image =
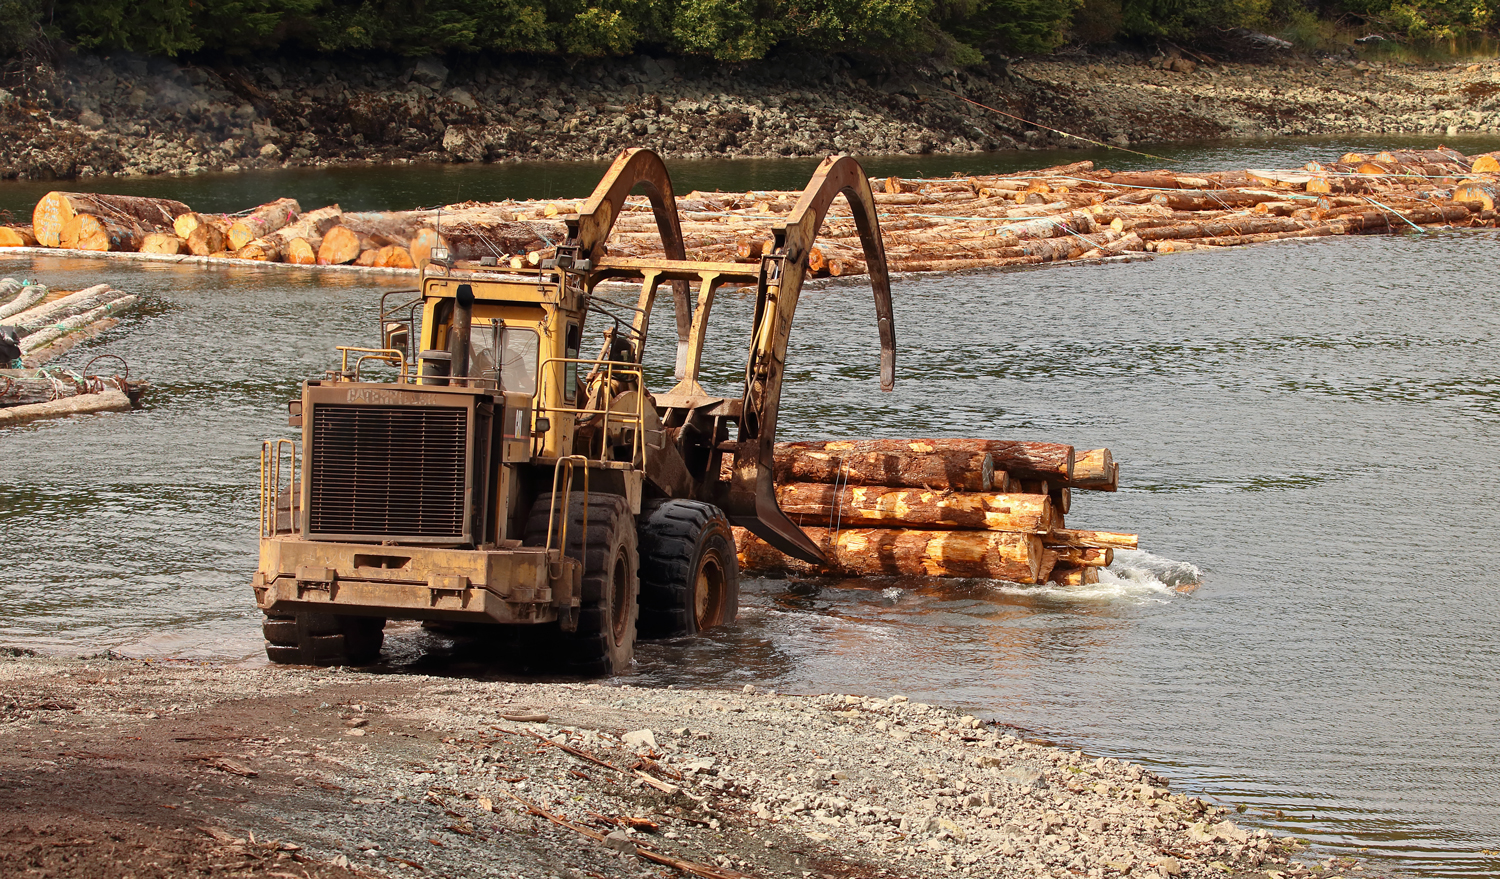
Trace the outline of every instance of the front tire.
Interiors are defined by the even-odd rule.
[[[693,634],[708,628],[733,622],[737,616],[739,594],[737,556],[729,523],[723,512],[711,504],[688,500],[673,499],[643,503],[639,532],[642,559],[639,631],[644,638],[661,638]]]
[[[298,613],[291,615],[267,615],[262,625],[267,657],[272,663],[283,664],[332,666],[337,665],[355,666],[372,664],[378,660],[383,644],[384,618],[320,613]]]
[[[566,512],[568,525],[565,555],[584,562],[577,631],[565,632],[559,627],[551,632],[564,672],[582,675],[613,675],[627,670],[633,660],[640,584],[638,577],[639,561],[635,520],[623,496],[591,493],[585,506],[583,493],[572,493]],[[539,496],[532,508],[522,541],[529,546],[546,546],[552,495]],[[560,524],[553,522],[554,542]],[[583,524],[587,515],[587,534]]]

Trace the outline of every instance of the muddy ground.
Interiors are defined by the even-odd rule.
[[[1500,132],[1500,63],[1405,65],[1275,54],[1234,61],[1184,57],[1174,50],[1043,57],[963,71],[939,65],[863,69],[842,58],[789,57],[746,66],[636,57],[569,65],[543,60],[473,58],[366,61],[270,59],[235,68],[126,55],[70,57],[56,64],[14,61],[0,81],[0,178],[49,179],[368,163],[605,159],[627,146],[652,146],[675,158],[810,156],[842,151],[858,154],[945,153],[1083,145],[1019,119],[1119,146],[1212,138],[1373,133],[1456,134]]]
[[[1231,807],[1172,792],[1166,781],[1137,765],[1032,744],[1012,730],[889,694],[789,696],[748,688],[742,692],[651,690],[595,682],[549,683],[344,670],[18,656],[0,661],[0,875],[86,877],[274,876],[755,877],[1192,877],[1308,875],[1295,843],[1240,824]],[[1316,864],[1348,875],[1376,876],[1365,864]]]

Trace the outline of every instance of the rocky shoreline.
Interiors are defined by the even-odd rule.
[[[567,66],[548,61],[431,58],[374,62],[272,59],[241,67],[210,67],[126,54],[74,57],[61,66],[12,63],[0,92],[0,178],[41,180],[376,163],[607,159],[626,146],[652,146],[675,158],[810,156],[842,151],[865,155],[969,152],[1054,147],[1080,144],[977,105],[1112,145],[1218,138],[1364,134],[1500,134],[1500,64],[1384,65],[1333,58],[1211,63],[1170,55],[1120,52],[1105,57],[1057,56],[1013,62],[1002,70],[964,71],[930,65],[898,73],[861,71],[840,58],[788,58],[754,65],[728,66],[639,56]]]
[[[0,660],[0,866],[7,875],[91,876],[274,875],[319,876],[474,876],[937,877],[1191,877],[1312,875],[1296,842],[1238,824],[1231,808],[1169,790],[1167,781],[1138,765],[1028,742],[1013,730],[893,695],[782,695],[748,686],[741,692],[654,690],[603,683],[532,683],[332,670],[21,656]],[[1371,877],[1366,864],[1318,864]]]

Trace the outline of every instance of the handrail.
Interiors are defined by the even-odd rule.
[[[645,429],[645,400],[643,368],[638,364],[631,362],[583,358],[552,357],[541,360],[538,366],[537,403],[533,410],[534,417],[558,413],[567,413],[573,416],[584,415],[602,415],[601,436],[607,440],[611,416],[619,420],[623,426],[634,425],[635,435],[632,445],[632,461],[638,453],[644,465],[646,450],[644,439]],[[565,367],[569,363],[592,366],[603,387],[610,387],[617,377],[634,377],[636,381],[636,407],[634,413],[612,410],[602,394],[600,407],[576,406],[541,406],[543,384],[548,366],[555,364]],[[564,369],[559,377],[559,382],[567,376]]]
[[[408,383],[408,363],[405,353],[399,349],[385,348],[371,348],[355,346],[336,346],[336,350],[340,351],[342,356],[341,362],[340,375],[351,381],[359,381],[360,368],[367,359],[398,366],[399,372],[398,383]],[[349,368],[349,356],[351,352],[361,354],[356,360],[352,375]]]
[[[281,532],[278,526],[279,498],[281,492],[283,449],[287,462],[287,488],[289,523],[288,533],[296,531],[299,500],[296,491],[296,440],[280,438],[263,440],[260,461],[260,537],[274,537]]]
[[[549,505],[547,538],[545,547],[548,557],[549,575],[553,581],[562,577],[561,557],[566,554],[567,542],[568,512],[570,505],[574,468],[581,466],[584,474],[583,535],[581,545],[580,560],[587,560],[587,530],[589,491],[589,480],[588,459],[581,455],[560,456],[554,465],[554,473]],[[554,522],[559,522],[557,549],[559,553],[555,569],[552,562]],[[564,504],[562,517],[557,517],[558,485],[560,477],[563,485]],[[562,469],[564,464],[568,465],[566,470]]]

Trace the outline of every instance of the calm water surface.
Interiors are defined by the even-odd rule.
[[[897,285],[898,390],[878,392],[876,334],[869,290],[852,284],[808,291],[798,312],[782,419],[784,437],[982,435],[1109,445],[1122,465],[1121,492],[1077,497],[1070,525],[1140,532],[1143,553],[1121,553],[1104,583],[1082,592],[969,582],[936,586],[903,580],[817,585],[751,580],[739,624],[705,638],[643,646],[634,682],[707,686],[768,685],[787,691],[894,692],[965,708],[1091,752],[1151,761],[1183,787],[1249,806],[1245,819],[1424,875],[1496,875],[1500,865],[1500,651],[1494,631],[1500,583],[1487,552],[1500,527],[1500,471],[1493,460],[1500,441],[1500,236],[1486,231],[1306,242],[1134,264],[900,280]],[[333,362],[332,346],[373,336],[377,284],[301,277],[270,270],[201,270],[52,259],[0,262],[0,272],[76,287],[102,279],[145,295],[149,307],[99,343],[69,355],[72,366],[103,350],[120,354],[154,384],[143,410],[0,430],[0,642],[71,653],[111,649],[130,655],[244,659],[261,649],[247,578],[255,563],[255,471],[260,438],[284,434],[284,401]],[[728,390],[740,372],[751,301],[722,293],[706,384]],[[391,640],[397,652],[421,649],[424,636],[404,628]],[[1187,596],[1170,587],[1201,573],[1202,588]],[[1344,141],[1307,157],[1358,146]]]

